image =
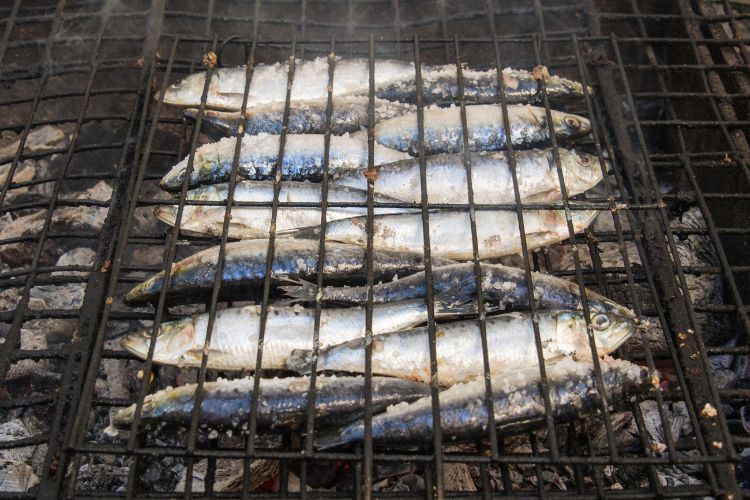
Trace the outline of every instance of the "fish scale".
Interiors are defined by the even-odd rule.
[[[429,330],[425,327],[396,332],[389,332],[372,338],[371,369],[374,374],[391,376],[426,382],[430,380],[431,356]],[[483,376],[484,365],[477,361],[483,359],[482,339],[478,321],[470,320],[441,324],[436,327],[435,344],[439,384],[448,386]],[[487,318],[485,325],[490,373],[496,374],[537,365],[538,357],[530,313],[515,312]],[[591,358],[586,318],[581,311],[539,311],[538,316],[539,328],[545,361],[553,362],[570,355],[580,359]],[[598,354],[609,354],[633,335],[636,329],[632,319],[609,314],[596,313],[590,318]],[[364,339],[359,339],[323,349],[318,354],[317,371],[341,371],[360,374],[364,371],[365,351]],[[312,351],[295,351],[290,357],[286,367],[300,373],[308,373],[311,369]]]
[[[377,58],[374,62],[374,90],[377,97],[389,100],[416,103],[415,67],[413,62]],[[247,107],[284,103],[286,95],[289,67],[287,61],[270,64],[258,64],[253,67],[253,77],[248,91]],[[311,60],[296,60],[290,96],[291,102],[322,101],[327,98],[328,86],[329,58],[319,57]],[[241,108],[246,86],[246,67],[220,68],[213,70],[205,104],[214,109],[237,110]],[[370,74],[368,59],[336,57],[332,90],[333,97],[368,95]],[[456,66],[451,64],[420,66],[423,83],[423,99],[425,103],[439,103],[454,102],[459,96]],[[497,102],[499,97],[497,69],[478,70],[463,66],[463,97],[469,102]],[[507,101],[512,103],[541,101],[538,82],[531,71],[505,68],[503,72],[504,92]],[[193,74],[170,86],[165,93],[164,102],[176,106],[199,107],[205,83],[206,72]],[[552,99],[583,97],[583,88],[580,83],[554,75],[550,75],[545,78],[546,95]]]
[[[202,429],[224,430],[235,429],[246,432],[253,406],[257,401],[258,413],[258,424],[264,428],[297,428],[306,423],[310,382],[309,377],[264,379],[260,381],[260,396],[256,399],[253,393],[254,381],[252,377],[232,380],[220,379],[214,382],[204,382],[201,408],[197,415]],[[316,422],[321,425],[341,424],[355,419],[364,412],[364,377],[320,376],[316,378],[316,396],[313,410]],[[189,427],[195,402],[196,384],[187,384],[180,387],[161,390],[145,398],[139,423],[141,430],[160,428],[165,425],[175,427]],[[424,384],[382,377],[372,377],[372,408],[375,413],[382,411],[390,405],[405,401],[413,401],[430,393],[430,387]],[[116,429],[128,430],[133,422],[136,404],[117,412],[111,422]]]
[[[207,362],[208,369],[227,370],[255,370],[256,366],[262,307],[257,305],[223,309],[216,313]],[[293,350],[312,350],[315,315],[315,310],[300,307],[268,306],[263,347],[262,368],[267,369],[284,369]],[[209,318],[209,314],[200,314],[172,322],[162,323],[157,334],[153,357],[154,363],[178,366],[201,366]],[[323,309],[320,316],[319,345],[323,348],[364,337],[366,328],[366,312],[364,308]],[[373,335],[414,327],[427,321],[427,305],[422,299],[375,306],[373,310],[372,331]],[[120,343],[126,350],[143,359],[147,357],[151,342],[151,329],[126,335]],[[444,309],[436,313],[438,317],[460,313],[460,307],[450,312]]]

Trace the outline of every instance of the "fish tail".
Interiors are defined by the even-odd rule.
[[[318,239],[320,235],[320,226],[311,226],[309,227],[288,229],[288,230],[277,231],[276,236],[282,238],[307,239],[305,240],[314,239]]]
[[[352,438],[349,434],[342,431],[343,430],[328,429],[316,433],[315,438],[315,444],[318,449],[321,450],[329,449],[348,444],[352,442]]]
[[[311,372],[312,356],[312,351],[310,350],[294,349],[287,358],[286,367],[287,369],[300,374],[308,374]]]
[[[287,286],[283,286],[277,287],[287,295],[287,299],[282,300],[282,303],[287,304],[294,304],[300,302],[311,302],[315,301],[318,286],[302,279],[290,279],[291,284]]]

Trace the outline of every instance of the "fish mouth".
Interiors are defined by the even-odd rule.
[[[177,211],[177,207],[170,205],[164,205],[158,206],[154,209],[154,215],[161,221],[171,226],[175,226]]]
[[[616,325],[611,328],[604,339],[603,346],[607,353],[614,351],[623,345],[626,341],[632,337],[636,330],[636,325],[633,320],[622,317],[613,317],[614,321],[616,321]]]
[[[120,343],[123,348],[132,354],[140,358],[145,359],[148,354],[150,343],[150,330],[144,330],[129,334],[122,338]]]

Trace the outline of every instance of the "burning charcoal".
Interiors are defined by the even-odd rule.
[[[8,382],[13,381],[13,384],[6,384],[7,389],[14,395],[27,395],[33,392],[45,392],[58,385],[60,377],[60,373],[53,371],[49,360],[22,359],[12,364],[9,369],[6,378]],[[34,351],[48,348],[47,339],[41,330],[22,328],[20,334],[20,349]]]
[[[408,493],[413,492],[424,491],[425,487],[424,479],[419,475],[412,473],[400,477],[396,482],[383,491]],[[451,490],[446,485],[446,490]]]
[[[242,460],[217,460],[215,473],[214,492],[233,492],[242,491],[244,473]],[[279,462],[275,460],[258,459],[250,461],[250,491],[254,491],[267,482],[277,477],[279,473]],[[207,469],[207,460],[201,460],[194,463],[192,478],[192,492],[204,492]],[[187,467],[180,464],[180,478],[174,489],[178,492],[184,492]]]
[[[216,477],[214,487],[214,491],[219,492],[233,492],[242,491],[244,474],[243,465],[243,461],[239,460],[217,460],[216,467]],[[250,491],[254,491],[270,481],[278,478],[279,472],[279,461],[268,459],[256,459],[250,461]],[[299,478],[290,473],[288,487],[289,491],[299,491]],[[294,483],[296,478],[296,490]]]
[[[89,491],[118,491],[126,484],[129,470],[128,466],[119,466],[113,465],[98,460],[94,463],[88,462],[83,464],[79,467],[76,479],[76,485],[78,490]]]
[[[445,489],[449,491],[478,491],[468,467],[465,463],[451,463],[445,463],[443,468],[444,474]]]
[[[651,451],[658,455],[667,453],[662,422],[655,401],[642,401],[640,405],[647,433],[651,442]],[[692,484],[704,484],[702,480],[694,475],[701,473],[702,465],[686,464],[677,466],[660,466],[656,467],[658,477],[663,485],[676,486]],[[689,436],[693,434],[687,409],[685,403],[681,402],[666,403],[665,413],[669,422],[672,438],[675,442],[682,436]],[[628,431],[632,433],[638,433],[633,425]],[[691,455],[698,450],[690,450],[684,453]]]

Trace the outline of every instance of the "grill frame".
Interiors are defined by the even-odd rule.
[[[301,458],[298,452],[281,453],[274,451],[256,450],[254,440],[249,440],[245,450],[233,451],[196,448],[197,422],[193,422],[189,433],[187,449],[168,449],[143,446],[133,432],[126,446],[84,444],[84,436],[92,403],[120,405],[121,401],[99,401],[92,395],[99,365],[102,358],[127,359],[128,355],[119,352],[103,349],[108,319],[134,318],[153,319],[156,326],[169,315],[164,305],[164,291],[156,308],[156,314],[123,312],[115,310],[111,301],[115,296],[119,280],[119,273],[128,268],[123,263],[123,253],[130,238],[129,231],[135,211],[139,207],[158,202],[140,199],[141,183],[152,179],[146,173],[151,156],[164,153],[153,147],[154,137],[160,126],[171,123],[160,118],[164,87],[160,90],[162,98],[153,103],[151,83],[157,75],[163,75],[166,82],[177,63],[176,54],[181,43],[190,43],[217,50],[222,39],[216,34],[212,35],[211,22],[215,17],[212,11],[214,3],[209,3],[204,36],[161,33],[164,18],[191,14],[166,10],[166,0],[156,1],[148,11],[148,35],[143,37],[143,65],[126,138],[122,141],[121,168],[115,178],[116,184],[111,204],[101,203],[110,207],[106,223],[100,235],[90,235],[99,242],[96,264],[90,269],[79,269],[90,271],[83,305],[78,312],[43,311],[43,317],[68,317],[79,320],[78,330],[81,340],[71,343],[69,351],[51,350],[47,352],[23,352],[16,348],[23,321],[41,314],[26,311],[32,286],[49,281],[38,281],[37,275],[57,268],[33,264],[25,279],[21,305],[11,314],[3,313],[4,319],[12,322],[8,339],[0,348],[0,373],[3,381],[11,361],[22,359],[62,359],[66,361],[59,396],[46,398],[46,403],[58,403],[52,429],[47,439],[34,438],[11,445],[48,442],[49,450],[45,465],[46,473],[39,491],[40,496],[59,493],[65,479],[59,471],[71,460],[76,471],[80,460],[87,454],[103,453],[114,454],[124,453],[136,457],[130,471],[126,496],[131,497],[137,493],[135,480],[139,472],[139,457],[160,454],[187,457],[188,477],[190,477],[195,457],[225,458],[229,456],[246,459],[250,457],[280,457],[292,460]],[[636,109],[633,94],[627,85],[628,81],[620,47],[627,44],[639,44],[688,43],[702,63],[696,66],[706,73],[725,69],[742,71],[737,65],[724,66],[706,62],[696,46],[717,48],[741,46],[743,58],[747,61],[745,44],[748,40],[719,41],[699,38],[693,30],[688,38],[649,38],[644,26],[641,37],[632,39],[615,36],[600,35],[599,20],[609,20],[608,14],[597,13],[592,1],[584,1],[579,8],[589,15],[589,34],[550,33],[545,30],[544,15],[547,11],[540,0],[535,0],[532,10],[539,21],[539,32],[528,36],[498,37],[495,28],[495,15],[485,17],[491,28],[491,37],[468,40],[448,37],[448,25],[455,20],[446,13],[445,2],[438,2],[439,20],[442,37],[434,38],[424,37],[404,38],[400,36],[401,27],[409,25],[399,23],[400,12],[399,1],[394,2],[394,25],[398,26],[396,39],[378,40],[377,45],[389,44],[396,45],[400,54],[403,45],[413,44],[418,69],[420,65],[420,54],[424,46],[444,48],[446,59],[452,62],[459,61],[464,46],[471,44],[485,44],[494,48],[496,67],[503,68],[500,46],[517,44],[534,44],[534,56],[537,63],[547,62],[551,57],[543,52],[553,43],[571,43],[575,48],[575,62],[582,81],[591,82],[589,72],[594,71],[602,92],[601,97],[607,109],[603,112],[595,97],[585,96],[587,108],[591,116],[606,116],[605,120],[597,120],[597,126],[607,122],[612,126],[614,144],[610,143],[607,131],[596,128],[597,151],[602,159],[604,152],[618,151],[614,158],[622,158],[627,161],[615,162],[614,174],[621,192],[628,193],[624,187],[628,184],[635,186],[632,203],[628,194],[621,195],[626,206],[618,209],[617,200],[602,201],[597,208],[625,212],[632,227],[641,229],[627,236],[634,239],[646,271],[646,278],[653,297],[680,296],[682,290],[687,290],[685,272],[676,256],[675,236],[680,234],[671,229],[664,199],[656,188],[655,170],[642,133],[642,127],[719,126],[729,137],[729,127],[747,126],[745,122],[723,117],[701,122],[674,119],[657,121],[640,121],[636,112],[629,121],[622,113],[617,91],[617,82],[624,82],[631,110]],[[680,388],[689,388],[693,423],[702,422],[696,411],[702,401],[712,402],[719,411],[719,430],[708,427],[695,435],[704,441],[698,460],[682,460],[673,454],[678,448],[667,431],[666,443],[672,457],[667,461],[654,457],[634,457],[632,463],[639,465],[649,464],[650,491],[644,494],[669,495],[674,493],[695,495],[729,493],[736,487],[727,464],[738,460],[733,446],[726,446],[719,453],[706,445],[715,440],[729,444],[733,439],[721,410],[720,396],[710,375],[707,354],[733,352],[747,354],[747,346],[728,349],[704,346],[699,336],[689,334],[684,347],[676,348],[669,343],[671,359],[689,375],[680,378]],[[363,449],[350,454],[330,453],[315,453],[310,439],[306,441],[304,453],[311,458],[336,459],[347,459],[355,463],[362,476],[361,483],[365,496],[371,496],[373,462],[394,459],[434,464],[433,478],[426,470],[427,491],[434,491],[439,498],[443,493],[442,463],[456,461],[480,464],[483,482],[487,482],[487,464],[527,463],[536,465],[539,478],[544,464],[559,464],[602,465],[610,463],[630,463],[631,459],[620,456],[614,444],[610,445],[609,456],[599,457],[566,457],[553,446],[548,457],[541,455],[526,457],[502,454],[493,438],[489,457],[434,454],[374,454],[371,441],[366,440]],[[659,486],[653,467],[659,464],[695,463],[716,464],[708,468],[709,486],[708,493],[697,488],[689,492]],[[86,105],[94,92],[93,83],[99,70],[117,68],[117,62],[111,66],[97,59],[100,44],[105,40],[104,33],[110,17],[97,14],[93,16],[100,21],[100,29],[95,40],[97,44],[87,65],[55,65],[42,69],[39,92],[32,104],[32,118],[41,103],[50,98],[42,94],[47,80],[58,72],[90,67],[89,79],[82,97]],[[748,333],[747,311],[744,305],[729,261],[721,244],[719,229],[712,222],[699,182],[693,179],[696,197],[704,211],[708,226],[708,232],[721,258],[721,269],[735,299],[735,309],[742,319],[745,337]],[[353,46],[366,46],[370,62],[374,61],[376,44],[373,37],[358,39],[350,35],[359,28],[352,20],[353,2],[348,2],[349,21],[345,26],[349,39],[307,40],[292,38],[290,53],[304,56],[305,47],[328,45],[332,53],[337,46],[346,45],[351,55]],[[685,300],[670,301],[665,308],[657,299],[655,303],[656,314],[665,329],[674,335],[695,328],[696,322],[692,304],[685,293]],[[43,231],[37,244],[34,260],[38,259],[46,240],[59,236],[49,230],[54,207],[83,203],[59,199],[59,188],[68,177],[64,174],[74,155],[80,151],[74,139],[66,151],[69,157],[61,175],[55,179],[56,189],[49,201],[47,217]],[[251,38],[223,39],[226,45],[250,45],[248,61],[254,62],[258,48],[289,47],[289,43],[259,41],[259,12],[261,1],[255,1],[252,20]],[[581,48],[582,44],[609,47],[617,57],[616,72],[604,64],[590,64],[597,56],[592,54],[585,62]],[[0,47],[0,66],[6,51],[19,47],[9,40],[12,29],[19,17],[22,0],[16,0],[10,12]],[[615,236],[625,264],[623,270],[633,297],[635,282],[625,247],[625,236],[616,213],[614,218],[616,226]],[[203,101],[196,125],[192,130],[183,122],[191,147],[186,150],[192,155],[198,140],[205,101],[205,90]],[[170,231],[167,237],[169,244],[165,255],[166,267],[170,268],[181,240],[177,231]],[[157,49],[164,40],[171,40],[171,49],[165,71],[160,71],[163,63],[156,60]],[[685,2],[680,2],[681,13],[675,18],[688,24],[699,21]],[[747,173],[745,144],[733,144],[730,153],[741,160],[739,165]],[[66,4],[64,0],[58,3],[54,14],[49,14],[54,24],[52,33],[58,30]],[[586,285],[577,252],[573,253],[576,281],[582,289]],[[716,16],[705,22],[736,22],[749,16],[736,14],[725,16]],[[87,116],[84,104],[76,121],[76,137],[86,121],[96,119]],[[592,244],[588,237],[574,236],[569,226],[571,245]],[[683,142],[682,168],[691,169],[691,155]],[[367,208],[371,225],[374,207],[372,181],[370,184]],[[218,282],[217,278],[208,311],[216,311],[218,299]],[[11,187],[19,187],[7,180],[0,195],[0,208],[4,206],[5,196]],[[278,200],[279,187],[277,174],[273,210],[289,205]],[[644,359],[651,370],[655,369],[653,357],[646,342]],[[27,157],[20,147],[12,163],[11,172],[15,171],[21,159]],[[521,211],[531,208],[544,208],[544,205],[518,204],[519,223],[522,224]],[[428,323],[434,360],[434,318],[431,313]],[[649,441],[643,433],[642,417],[636,412],[641,442],[645,445]],[[30,68],[10,77],[33,78],[38,74]],[[421,208],[424,222],[428,222],[428,206],[424,190]],[[556,442],[554,425],[548,412],[548,433],[552,442]],[[267,279],[262,294],[262,303],[268,305],[270,283]],[[199,372],[199,386],[211,375],[206,371],[205,361]],[[328,149],[330,134],[331,97],[329,93],[328,125],[325,144]],[[567,211],[577,206],[575,200],[568,200],[566,195],[561,208]],[[68,495],[73,496],[81,495],[75,489],[75,471],[69,485]],[[525,258],[527,284],[531,286],[532,264]],[[614,433],[606,410],[603,418],[610,439]],[[367,307],[368,335],[371,335],[372,307],[371,301]],[[227,243],[228,215],[220,242],[222,248]],[[634,19],[652,21],[652,14],[639,14],[635,9]],[[148,381],[152,368],[150,359],[144,367],[144,379]],[[607,282],[603,275],[605,270],[595,268],[594,273],[600,282]],[[424,143],[420,141],[420,159],[424,178]],[[143,398],[150,388],[142,383],[138,401],[142,402]],[[186,184],[179,198],[179,211],[185,204]],[[32,119],[24,127],[22,144],[32,127]],[[442,437],[438,431],[434,439],[435,448],[441,448]],[[25,275],[14,271],[0,276],[9,279]],[[516,210],[516,205],[493,205],[492,208]],[[631,125],[639,136],[636,143],[628,134]],[[371,132],[368,137],[371,163],[374,140]],[[305,479],[307,460],[301,460],[301,478]],[[597,496],[605,495],[600,482],[595,482]],[[423,129],[422,106],[418,106],[418,122]],[[514,174],[516,201],[520,201],[517,178]],[[374,117],[372,91],[370,97],[370,119]],[[227,206],[236,207],[251,205],[232,201]],[[480,310],[479,320],[484,338],[484,318]],[[470,194],[468,211],[477,208]],[[426,259],[429,263],[428,235],[425,239]],[[64,419],[67,411],[76,411],[73,419]],[[301,34],[305,35],[306,18],[303,13]],[[703,375],[705,379],[702,383],[693,379],[694,374]],[[308,431],[313,429],[313,418],[309,416],[307,426]],[[635,299],[634,304],[637,313],[642,313],[640,303]],[[655,58],[646,68],[659,68]],[[288,123],[289,103],[288,97],[284,121]],[[187,68],[188,73],[197,69],[191,61]],[[538,327],[535,323],[538,351],[540,347]],[[464,102],[461,98],[462,118],[465,122]],[[495,10],[488,1],[485,13]],[[233,168],[236,173],[238,152],[237,148]],[[437,396],[437,384],[433,381],[433,396]],[[371,420],[371,410],[365,413],[366,422]],[[249,478],[246,473],[244,488],[249,488]],[[191,496],[189,481],[184,496]],[[367,355],[366,372],[372,374]],[[52,47],[48,42],[46,49],[48,59]],[[668,421],[662,410],[662,420],[668,428]],[[470,163],[465,156],[465,168],[470,171]],[[372,285],[372,273],[368,272],[368,285]],[[531,444],[536,447],[536,438],[532,434]],[[662,395],[657,393],[657,402],[662,403]],[[637,9],[637,2],[631,0],[629,4]],[[549,104],[543,91],[546,107],[549,113]],[[503,94],[500,104],[507,107]],[[282,137],[280,152],[282,156],[284,141]],[[282,480],[285,476],[286,467],[282,467]],[[76,383],[81,377],[84,381],[83,385]],[[741,438],[734,443],[746,444]],[[292,65],[289,78],[294,78]],[[428,295],[427,302],[432,304],[432,297]],[[600,385],[602,374],[597,369]],[[428,270],[428,286],[432,278]],[[11,404],[27,404],[23,400]],[[1,443],[0,448],[8,447],[7,443]],[[236,179],[233,175],[231,193]],[[420,208],[420,204],[405,205]],[[662,233],[667,235],[666,241],[661,237]],[[433,360],[433,374],[437,365]],[[329,79],[335,74],[330,69]],[[692,354],[698,354],[697,359],[692,359]],[[418,70],[417,83],[421,84]],[[96,202],[90,201],[89,205],[96,206]],[[666,14],[656,16],[662,20]],[[254,429],[254,416],[250,428]],[[620,14],[610,17],[620,19]],[[450,57],[452,45],[454,57]],[[8,211],[19,210],[15,206]],[[154,244],[162,244],[159,238]],[[710,97],[715,101],[715,92]],[[113,143],[105,147],[116,147]],[[319,325],[315,329],[316,339]],[[316,311],[321,310],[318,302]],[[481,281],[478,285],[481,295]],[[329,206],[324,200],[323,207]],[[476,240],[476,228],[473,232]],[[258,365],[262,355],[260,351]]]

